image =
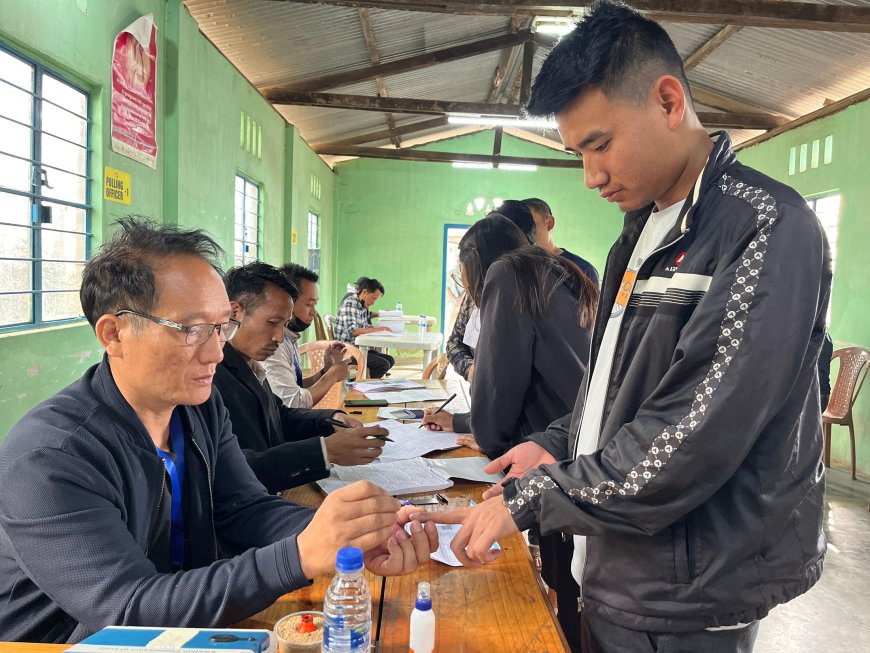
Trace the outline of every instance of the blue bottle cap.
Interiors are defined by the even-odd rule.
[[[420,582],[418,585],[418,591],[415,603],[415,608],[420,611],[432,610],[432,605],[430,588],[430,584],[427,582]]]
[[[342,572],[353,572],[361,570],[364,566],[363,561],[363,553],[361,549],[354,547],[344,547],[339,550],[336,557],[336,570]]]

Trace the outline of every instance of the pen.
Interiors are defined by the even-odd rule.
[[[350,428],[349,424],[330,418],[325,419],[329,424],[343,428]],[[387,436],[379,435],[371,435],[366,438],[372,438],[381,440],[387,442],[392,442],[394,441]]]
[[[453,393],[450,397],[443,402],[436,410],[434,414],[440,413],[456,396],[456,393]],[[422,428],[424,424],[422,421],[418,428]]]
[[[445,505],[449,503],[447,498],[442,495],[439,493],[435,493],[434,495],[437,500],[441,503]]]

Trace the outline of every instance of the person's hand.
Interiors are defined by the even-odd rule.
[[[480,447],[477,443],[473,434],[465,434],[457,437],[456,439],[456,443],[469,448],[476,451],[480,451]]]
[[[340,548],[350,546],[359,548],[365,551],[379,547],[389,539],[396,529],[396,513],[400,506],[399,501],[388,495],[385,490],[367,481],[360,481],[330,493],[317,510],[312,520],[296,538],[302,569],[307,578],[312,579],[334,568],[336,553]]]
[[[338,411],[332,415],[332,419],[342,422],[352,428],[358,428],[363,426],[363,424],[359,419],[352,417],[345,413]],[[336,433],[347,429],[337,426],[336,425],[333,430]]]
[[[330,368],[336,365],[344,362],[343,358],[345,354],[345,347],[343,343],[334,340],[325,351],[324,356],[324,367],[328,372]]]
[[[436,511],[413,514],[414,518],[424,523],[432,522],[447,524],[463,524],[451,543],[451,549],[463,566],[473,567],[492,562],[502,555],[502,550],[491,550],[496,541],[519,531],[509,511],[500,498],[496,497],[474,506],[448,511]]]
[[[484,492],[483,496],[485,500],[503,494],[503,483],[508,479],[521,477],[531,470],[543,465],[555,462],[555,458],[542,447],[536,443],[528,441],[516,446],[484,467],[484,472],[493,474],[504,470],[510,465],[510,470],[507,474],[505,480]]]
[[[412,521],[410,525],[411,535],[407,533],[405,529],[398,525],[392,534],[385,543],[369,550],[364,553],[366,568],[373,573],[383,576],[392,576],[410,573],[429,560],[430,554],[438,549],[438,538],[437,529],[433,521],[424,525],[417,521]]]
[[[339,429],[336,433],[325,438],[328,460],[332,463],[344,466],[362,465],[370,463],[380,455],[385,442],[372,436],[387,435],[388,431],[380,427],[364,427],[362,428]]]
[[[446,411],[436,412],[437,408],[425,408],[422,422],[423,426],[429,430],[438,431],[446,430],[447,431],[453,431],[453,415]]]
[[[339,383],[347,379],[349,374],[349,366],[347,361],[340,361],[328,368],[324,374],[324,376],[328,378],[331,383]]]
[[[386,326],[382,326],[384,327],[374,327],[374,331],[372,332],[391,332],[390,328]]]

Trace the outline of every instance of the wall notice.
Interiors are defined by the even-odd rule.
[[[131,174],[106,166],[104,169],[104,199],[111,201],[129,205],[131,204]]]
[[[157,30],[153,20],[153,14],[149,14],[138,19],[122,31],[115,39],[112,60],[111,134],[112,150],[156,169],[157,153],[156,128],[156,100]]]

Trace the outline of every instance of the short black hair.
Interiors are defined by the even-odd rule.
[[[224,282],[229,299],[238,303],[250,313],[256,310],[263,300],[267,284],[271,284],[290,295],[295,300],[299,297],[299,292],[295,285],[276,267],[260,261],[255,261],[244,265],[231,268],[224,276]]]
[[[283,265],[280,270],[294,285],[301,293],[301,286],[300,281],[305,280],[314,283],[319,283],[319,275],[315,272],[297,263],[290,262]],[[295,300],[299,297],[294,297],[294,302]]]
[[[510,220],[523,231],[531,244],[536,243],[536,226],[533,217],[529,208],[525,202],[517,200],[506,200],[499,206],[494,211]]]
[[[551,216],[552,212],[550,206],[544,200],[537,198],[528,198],[522,201],[528,206],[530,210],[538,211],[546,216]]]
[[[687,97],[691,99],[690,89],[679,53],[665,30],[657,23],[625,4],[611,0],[597,0],[573,31],[557,43],[542,65],[533,85],[526,111],[530,116],[552,116],[559,113],[587,89],[598,88],[609,99],[623,99],[635,104],[643,104],[654,81],[663,74],[673,75],[681,82]]]
[[[224,251],[211,236],[201,229],[186,230],[173,225],[163,225],[146,216],[130,215],[116,220],[114,232],[103,244],[99,251],[84,267],[80,292],[80,300],[86,319],[93,327],[102,315],[115,313],[123,309],[149,314],[153,311],[158,301],[155,272],[169,259],[176,256],[197,256],[206,261],[220,274]]]
[[[357,282],[357,290],[360,294],[363,290],[373,293],[379,290],[384,296],[385,292],[385,288],[377,279],[362,277]]]

